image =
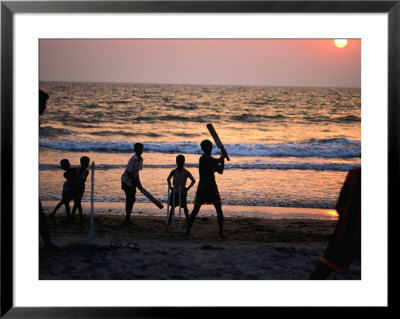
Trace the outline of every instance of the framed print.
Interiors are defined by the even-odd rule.
[[[85,317],[180,317],[212,311],[220,313],[304,309],[323,311],[327,307],[378,307],[389,310],[389,217],[399,209],[395,198],[399,183],[399,29],[400,3],[395,1],[1,1],[1,271],[1,315],[8,317],[54,317],[59,315]]]

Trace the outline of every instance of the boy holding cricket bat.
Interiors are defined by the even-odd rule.
[[[144,149],[143,144],[139,143],[135,143],[134,148],[135,154],[131,157],[121,178],[121,187],[124,191],[126,196],[126,200],[125,205],[126,215],[124,223],[127,225],[131,224],[130,216],[136,199],[136,187],[141,191],[142,187],[139,176],[139,170],[142,170],[143,162],[142,154]]]
[[[200,145],[203,152],[203,154],[200,158],[199,163],[199,174],[200,178],[194,202],[194,207],[187,224],[186,236],[188,236],[195,219],[202,205],[207,204],[213,204],[216,210],[219,228],[219,233],[220,237],[224,237],[223,232],[223,220],[224,222],[221,200],[215,178],[215,172],[223,175],[224,167],[224,160],[227,155],[225,149],[221,149],[221,155],[219,159],[211,157],[211,153],[213,148],[212,142],[207,139],[202,141]]]

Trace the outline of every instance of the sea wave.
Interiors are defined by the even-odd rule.
[[[225,170],[237,169],[250,170],[303,170],[326,171],[335,171],[346,172],[358,166],[358,164],[354,163],[314,163],[310,162],[292,163],[270,163],[263,161],[256,161],[254,162],[241,162],[233,164],[225,164]],[[125,163],[121,164],[96,164],[96,170],[104,170],[119,169],[124,170],[126,165]],[[159,168],[172,169],[177,166],[173,164],[153,164],[149,165],[143,164],[144,169],[152,169]],[[56,164],[40,164],[39,169],[43,171],[48,170],[56,170],[60,169],[60,166]],[[188,168],[198,168],[198,164],[187,163],[184,165]]]
[[[226,144],[225,147],[229,155],[234,156],[280,157],[297,157],[301,158],[310,157],[333,158],[347,158],[360,157],[361,153],[361,141],[342,138],[334,138],[330,139],[311,139],[307,141],[296,143],[264,144],[248,144],[244,143],[234,144]],[[114,141],[72,140],[54,140],[41,138],[40,141],[40,146],[46,148],[69,151],[90,152],[88,151],[114,153],[130,153],[134,152],[134,143],[130,142]],[[190,154],[202,154],[199,143],[189,142],[177,142],[171,143],[155,142],[143,143],[145,147],[145,152],[151,152],[175,154],[177,153]],[[215,147],[215,153],[218,154],[219,150]]]

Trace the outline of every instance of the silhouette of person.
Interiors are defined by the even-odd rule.
[[[78,181],[78,177],[77,170],[70,167],[70,163],[68,159],[63,159],[59,162],[61,167],[65,172],[63,175],[66,180],[63,185],[62,194],[62,198],[60,202],[56,206],[53,211],[48,217],[54,222],[54,218],[55,214],[59,208],[64,204],[67,216],[67,221],[72,221],[70,214],[70,204],[71,200],[75,198]]]
[[[169,202],[172,207],[169,216],[169,220],[168,225],[172,224],[171,223],[172,217],[174,213],[174,208],[180,204],[184,211],[187,222],[189,218],[189,215],[187,205],[187,193],[191,187],[195,184],[195,180],[191,173],[184,167],[185,159],[184,155],[177,155],[176,160],[177,168],[173,169],[170,173],[167,179],[168,185],[171,186],[171,179],[173,179],[171,192],[169,198]],[[188,177],[191,181],[190,185],[186,188],[186,184]],[[179,189],[181,189],[181,196],[179,199]],[[173,200],[175,197],[175,201]]]
[[[49,99],[49,95],[45,92],[39,89],[39,115],[41,116],[44,112],[46,108],[46,104],[48,99]]]
[[[77,182],[74,194],[74,205],[72,211],[72,219],[73,221],[76,210],[78,210],[81,220],[83,217],[83,211],[81,203],[85,190],[85,183],[87,179],[88,173],[89,175],[88,167],[90,162],[90,158],[86,156],[84,156],[80,158],[80,166],[79,168],[75,168],[77,176]]]
[[[319,262],[309,279],[314,280],[323,280],[327,278],[332,271],[345,272],[352,262],[355,257],[361,257],[361,167],[350,170],[341,189],[335,208],[339,215],[339,219],[334,231],[333,237],[320,258]]]
[[[47,220],[46,218],[42,207],[40,197],[39,200],[39,233],[41,237],[46,248],[52,248],[56,247],[54,245],[51,241],[48,230]],[[49,95],[45,92],[39,89],[39,115],[41,116],[44,112],[46,108],[46,104],[48,99],[49,99]],[[40,119],[39,121],[39,127],[40,125]]]
[[[134,148],[135,154],[131,157],[126,167],[124,172],[121,177],[121,188],[124,190],[126,198],[125,207],[126,215],[124,223],[127,225],[131,224],[130,216],[132,212],[133,206],[136,200],[136,188],[142,191],[142,186],[140,180],[139,174],[139,170],[142,170],[143,165],[143,161],[142,154],[144,150],[144,146],[140,143],[135,143]]]
[[[224,237],[223,230],[223,224],[224,220],[223,216],[221,200],[215,178],[215,172],[223,175],[224,167],[224,160],[226,156],[226,152],[223,150],[219,159],[211,157],[211,153],[213,148],[212,142],[207,139],[202,141],[200,145],[203,153],[199,160],[199,173],[200,179],[195,197],[193,210],[189,217],[188,224],[187,222],[186,236],[188,236],[197,214],[199,213],[202,204],[213,204],[216,210],[219,228],[219,233],[220,237]]]

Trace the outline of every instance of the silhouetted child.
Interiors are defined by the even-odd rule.
[[[67,221],[70,221],[70,207],[69,202],[74,198],[77,181],[77,176],[73,169],[71,169],[69,159],[63,159],[59,162],[61,167],[65,172],[63,175],[66,180],[63,185],[62,194],[62,198],[60,202],[56,206],[53,211],[48,217],[54,222],[54,218],[55,214],[59,208],[63,205],[65,205],[66,215],[67,213]]]
[[[224,237],[223,232],[223,223],[224,219],[223,216],[221,200],[216,182],[214,173],[217,172],[222,175],[224,168],[224,160],[226,156],[226,152],[223,150],[219,159],[211,157],[211,154],[213,147],[211,140],[203,140],[200,145],[203,153],[199,160],[199,174],[200,178],[194,202],[194,208],[191,214],[187,226],[186,235],[187,237],[194,222],[195,218],[203,204],[213,204],[216,210],[219,228],[219,233],[220,237]]]
[[[139,143],[135,143],[134,148],[135,154],[131,158],[128,163],[124,172],[121,177],[122,190],[124,190],[126,198],[125,208],[126,214],[125,220],[124,224],[131,224],[130,217],[136,198],[136,187],[141,191],[142,187],[139,176],[139,170],[142,170],[143,162],[142,154],[144,149],[143,144]]]
[[[73,220],[76,210],[78,210],[81,220],[83,216],[83,211],[81,203],[85,190],[85,184],[87,177],[89,173],[88,168],[90,162],[90,158],[86,156],[84,156],[80,158],[80,167],[78,168],[74,168],[75,171],[76,169],[77,178],[77,182],[75,190],[74,198],[74,205],[72,211],[72,218]]]
[[[171,192],[169,198],[169,203],[171,206],[169,217],[168,225],[172,224],[171,223],[172,217],[174,213],[174,208],[180,204],[184,211],[186,218],[187,223],[189,218],[187,203],[187,193],[190,188],[195,184],[195,180],[191,173],[185,168],[184,169],[185,157],[182,155],[177,155],[176,160],[177,168],[172,170],[169,175],[167,179],[168,185],[171,186],[171,178],[173,179]],[[190,185],[186,188],[186,184],[188,177],[191,181]],[[179,199],[179,189],[181,189],[181,195]]]
[[[352,170],[348,173],[342,188],[335,208],[340,216],[334,232],[333,237],[322,255],[316,268],[310,277],[311,280],[325,280],[332,271],[345,272],[355,257],[361,257],[361,167]]]

